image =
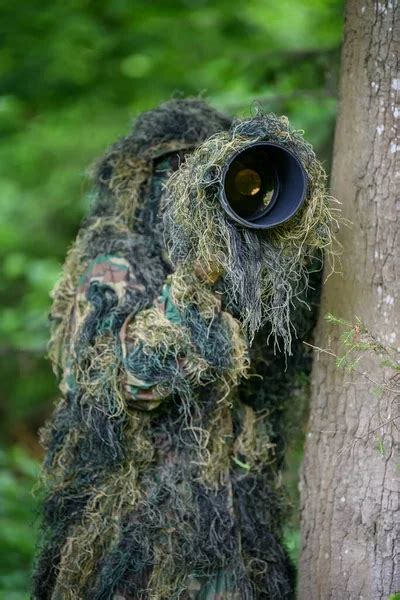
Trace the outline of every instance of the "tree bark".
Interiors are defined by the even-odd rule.
[[[301,600],[378,600],[400,591],[400,433],[400,418],[384,426],[384,421],[400,413],[400,397],[376,396],[369,381],[361,375],[338,368],[333,357],[316,351],[312,379],[311,412],[301,484],[302,548],[299,579],[299,596]],[[342,204],[342,215],[353,223],[351,229],[342,225],[338,238],[343,247],[341,271],[328,279],[324,287],[315,344],[321,348],[328,348],[335,354],[341,354],[341,344],[337,327],[323,319],[328,312],[353,322],[358,316],[382,342],[396,347],[400,358],[400,163],[400,143],[397,132],[397,120],[399,116],[400,75],[398,65],[400,30],[400,10],[397,0],[348,0],[346,7],[345,32],[342,60],[340,107],[335,139],[332,181],[333,194]],[[385,368],[371,357],[366,357],[362,367],[372,379],[382,381]],[[378,427],[375,434],[365,435]]]

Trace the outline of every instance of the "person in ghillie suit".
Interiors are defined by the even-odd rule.
[[[66,259],[63,276],[54,291],[50,353],[63,396],[41,436],[46,452],[43,469],[44,495],[42,532],[34,574],[33,598],[43,600],[285,599],[292,597],[292,568],[282,544],[282,521],[285,508],[279,477],[284,443],[282,417],[284,404],[290,401],[296,369],[306,363],[294,332],[312,326],[312,314],[305,310],[308,274],[315,256],[330,245],[333,217],[325,187],[325,175],[311,148],[284,118],[259,113],[253,118],[233,121],[198,99],[171,100],[137,118],[132,133],[112,146],[94,170],[94,202]],[[303,163],[310,184],[304,205],[291,221],[271,230],[249,230],[231,221],[220,205],[222,169],[231,153],[257,140],[275,140],[295,153]]]

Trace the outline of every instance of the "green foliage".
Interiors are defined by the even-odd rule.
[[[300,548],[300,529],[295,529],[287,528],[284,532],[284,543],[287,550],[290,558],[295,565],[297,566],[299,558]]]
[[[31,490],[38,477],[39,469],[38,462],[30,457],[20,448],[15,446],[8,450],[0,449],[0,529],[1,533],[0,556],[0,599],[8,600],[10,599],[21,600],[29,598],[26,593],[29,583],[29,570],[31,565],[35,543],[35,535],[34,518],[35,502]]]
[[[375,447],[377,451],[381,456],[385,456],[385,452],[386,452],[383,440],[381,439],[383,438],[377,438],[376,442]]]
[[[54,377],[44,356],[48,337],[47,316],[50,305],[49,291],[59,275],[64,256],[88,207],[86,168],[119,135],[127,133],[131,117],[174,95],[205,95],[216,107],[238,115],[249,115],[252,103],[257,99],[265,109],[287,115],[295,127],[301,127],[329,168],[336,104],[337,75],[342,26],[343,0],[257,0],[236,4],[226,0],[175,0],[92,2],[85,0],[21,0],[17,3],[2,3],[0,10],[0,200],[0,320],[1,432],[7,441],[27,442],[49,412],[57,393]],[[0,598],[23,599],[28,562],[31,503],[26,499],[3,528],[1,547],[5,549],[1,562],[11,575],[21,569],[20,582],[2,574]],[[27,490],[32,480],[16,466],[15,451],[2,457],[2,475],[19,497],[28,498]],[[10,533],[10,521],[16,532]],[[9,544],[17,545],[11,552]]]
[[[358,366],[364,354],[372,353],[380,358],[380,365],[382,368],[386,367],[392,370],[395,374],[400,372],[400,366],[398,352],[396,348],[392,347],[388,344],[381,343],[375,335],[371,333],[365,324],[360,318],[356,317],[354,323],[345,320],[328,313],[325,317],[327,322],[340,327],[341,331],[340,340],[344,349],[344,353],[336,357],[336,364],[339,368],[343,367],[350,371],[355,370]],[[378,385],[378,394],[380,389]]]

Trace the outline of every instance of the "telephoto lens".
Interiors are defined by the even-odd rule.
[[[232,155],[225,167],[223,175],[223,189],[221,197],[222,206],[231,218],[242,225],[254,229],[266,229],[275,227],[291,219],[302,206],[307,192],[307,175],[300,161],[295,154],[278,144],[270,142],[256,142]]]

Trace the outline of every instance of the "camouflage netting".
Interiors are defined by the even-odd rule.
[[[95,193],[94,205],[66,259],[63,277],[54,291],[50,352],[63,396],[42,435],[47,452],[43,468],[44,502],[42,535],[35,568],[33,598],[54,600],[283,599],[292,595],[292,569],[283,547],[281,526],[285,508],[279,474],[284,449],[283,414],[296,386],[296,372],[309,366],[294,331],[304,336],[313,326],[313,313],[305,304],[311,259],[329,244],[332,215],[324,189],[324,174],[310,147],[283,120],[267,114],[234,123],[196,99],[171,101],[139,117],[130,135],[115,144],[94,169]],[[223,163],[233,151],[259,139],[273,139],[292,149],[303,161],[310,180],[309,194],[300,213],[288,224],[267,232],[252,232],[230,222],[218,202]],[[288,359],[266,343],[270,335],[293,355]]]

